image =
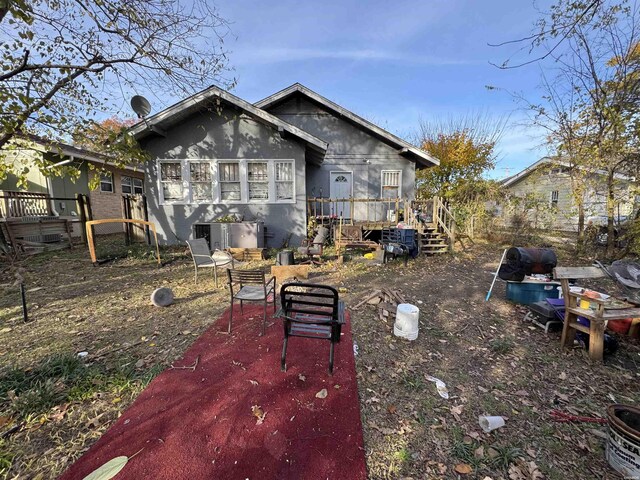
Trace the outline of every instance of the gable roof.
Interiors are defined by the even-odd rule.
[[[328,144],[314,136],[262,110],[232,94],[215,86],[210,87],[183,100],[145,119],[131,127],[129,131],[137,140],[167,128],[218,99],[241,110],[252,118],[281,132],[287,132],[310,147],[323,155],[326,151]]]
[[[568,162],[556,158],[548,157],[543,157],[518,173],[500,180],[499,183],[504,187],[509,187],[522,180],[539,168],[546,165],[556,165],[561,167],[572,168],[572,165]],[[633,181],[635,178],[622,174],[616,173],[615,178],[619,180],[624,180]],[[603,170],[596,170],[592,172],[601,175],[608,173]],[[583,168],[582,166],[577,168]]]
[[[254,104],[258,108],[266,110],[279,104],[287,100],[294,95],[300,94],[319,104],[368,133],[381,139],[387,143],[398,149],[400,154],[409,154],[420,164],[425,167],[436,166],[440,164],[439,160],[420,149],[416,147],[396,136],[322,96],[299,83],[296,83]]]

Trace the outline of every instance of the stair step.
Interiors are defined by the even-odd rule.
[[[440,245],[436,245],[422,246],[421,251],[431,251],[446,250],[450,247],[449,246],[445,244],[438,244]]]

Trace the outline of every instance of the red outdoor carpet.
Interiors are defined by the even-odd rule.
[[[366,468],[349,316],[336,352],[333,377],[328,374],[329,342],[296,337],[290,339],[287,355],[288,372],[280,372],[280,359],[283,334],[281,320],[275,318],[263,337],[258,337],[262,306],[247,306],[241,319],[238,306],[234,311],[234,330],[231,336],[216,333],[227,329],[228,311],[194,343],[175,366],[189,366],[199,358],[196,370],[168,369],[157,377],[94,446],[62,475],[62,480],[81,479],[114,457],[132,455],[142,449],[115,478],[119,480],[130,479],[251,480],[274,479],[366,479]],[[251,411],[254,405],[260,406],[266,415],[261,425]],[[315,397],[323,387],[329,392],[325,399]]]

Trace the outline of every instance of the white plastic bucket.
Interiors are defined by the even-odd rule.
[[[409,340],[414,340],[417,338],[419,329],[419,309],[415,305],[409,304],[399,304],[397,307],[395,324],[394,325],[394,335],[405,338]]]

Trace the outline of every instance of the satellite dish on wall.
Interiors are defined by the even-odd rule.
[[[134,95],[131,99],[130,103],[133,110],[139,118],[145,118],[151,111],[151,105],[148,100],[144,97],[139,95]]]

